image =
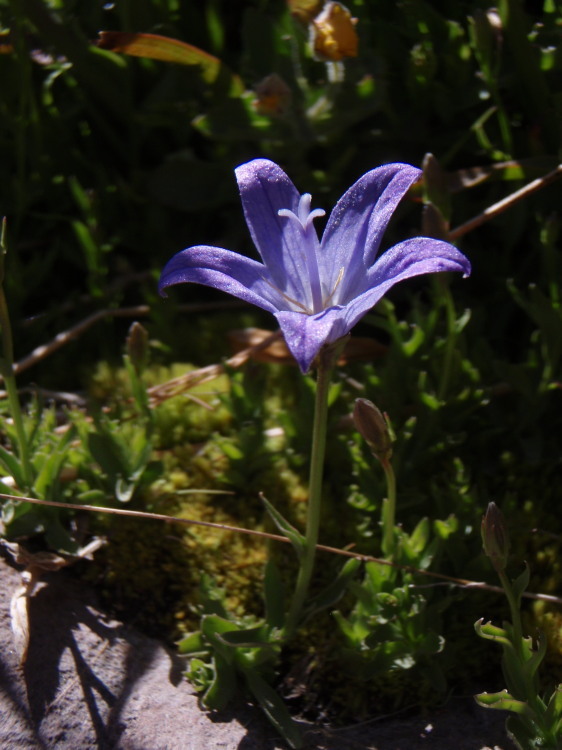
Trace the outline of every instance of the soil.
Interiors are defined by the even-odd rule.
[[[13,750],[282,750],[285,746],[257,708],[242,700],[222,713],[209,713],[201,708],[194,690],[181,676],[186,664],[164,645],[108,617],[97,605],[95,595],[65,570],[46,574],[28,601],[29,641],[27,656],[22,666],[11,627],[10,609],[12,596],[21,582],[20,572],[0,557],[0,749]],[[444,708],[427,716],[401,714],[393,717],[377,717],[361,724],[339,729],[303,723],[307,750],[514,750],[504,731],[505,714],[479,708],[470,696],[450,700]]]

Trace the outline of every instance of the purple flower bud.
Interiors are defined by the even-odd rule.
[[[484,552],[490,559],[494,568],[498,573],[504,571],[506,567],[509,551],[509,536],[507,530],[504,516],[494,502],[490,502],[482,519],[481,530]]]
[[[126,352],[133,366],[138,373],[142,372],[148,360],[148,333],[144,327],[138,322],[134,322],[130,327],[126,341]]]
[[[356,428],[368,444],[374,456],[382,463],[387,463],[390,459],[392,455],[392,439],[386,419],[377,407],[370,401],[366,399],[360,398],[355,401],[353,417]]]

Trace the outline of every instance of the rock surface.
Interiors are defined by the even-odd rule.
[[[183,662],[163,645],[105,616],[96,605],[95,596],[64,571],[46,575],[29,600],[29,648],[25,664],[21,668],[11,628],[10,606],[12,596],[20,584],[20,573],[0,558],[0,748],[15,750],[281,750],[285,747],[258,709],[241,701],[239,705],[217,715],[202,711],[191,686],[182,678]],[[470,699],[450,701],[445,708],[429,717],[400,717],[376,720],[340,730],[304,724],[307,750],[483,750],[513,750],[503,731],[504,715],[478,708]]]

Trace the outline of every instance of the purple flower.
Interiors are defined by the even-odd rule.
[[[299,193],[287,175],[272,161],[257,159],[237,167],[236,174],[247,224],[263,263],[222,248],[207,246],[195,246],[179,252],[164,266],[159,285],[160,292],[172,285],[190,282],[212,286],[273,313],[277,319],[289,348],[304,374],[308,370],[322,346],[346,335],[365,313],[375,305],[392,286],[401,280],[423,274],[444,271],[461,271],[466,277],[471,271],[469,260],[451,244],[430,238],[416,237],[397,244],[377,258],[381,238],[398,203],[422,172],[414,167],[399,163],[384,165],[365,174],[342,196],[331,213],[320,242],[313,224],[314,218],[325,215],[322,209],[311,209],[311,195]]]

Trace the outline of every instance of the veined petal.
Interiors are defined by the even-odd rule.
[[[351,301],[345,306],[343,314],[346,332],[350,330],[366,312],[370,309],[397,283],[408,278],[431,273],[449,271],[460,272],[467,276],[471,273],[471,265],[467,258],[451,244],[438,240],[422,237],[407,240],[392,247],[381,256],[367,274],[367,290]]]
[[[383,235],[398,204],[409,188],[421,176],[421,170],[407,164],[395,163],[376,168],[363,175],[340,199],[331,213],[323,235],[320,261],[326,288],[332,290],[343,267],[344,273],[332,302],[344,302],[355,296],[358,284],[364,280],[366,270],[374,261]]]
[[[268,270],[260,263],[239,254],[220,248],[209,246],[196,246],[183,250],[172,257],[163,270],[159,282],[159,291],[161,295],[165,289],[173,285],[190,282],[210,286],[225,292],[273,313],[284,306],[282,299],[269,280]]]
[[[302,240],[300,231],[296,224],[277,212],[282,209],[288,210],[298,215],[300,195],[290,179],[281,168],[271,161],[263,159],[257,159],[241,165],[235,170],[246,220],[254,243],[270,273],[272,283],[288,296],[304,303],[309,300],[310,294],[305,256],[301,249]]]
[[[303,373],[307,372],[319,351],[324,344],[335,342],[349,331],[345,322],[345,309],[338,307],[334,307],[320,313],[309,315],[297,312],[282,311],[275,314],[278,321],[289,349],[293,355]]]

